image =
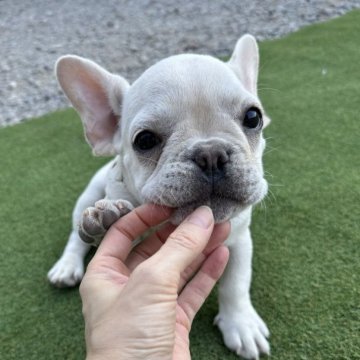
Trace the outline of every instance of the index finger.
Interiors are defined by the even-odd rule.
[[[132,242],[150,228],[160,224],[169,218],[172,212],[172,209],[162,206],[151,204],[145,204],[135,209],[115,222],[108,231],[100,245],[94,257],[98,259],[102,257],[112,257],[124,262],[132,249]]]

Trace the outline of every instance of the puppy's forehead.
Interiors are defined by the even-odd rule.
[[[184,116],[184,112],[188,111],[192,112],[198,109],[207,109],[217,107],[230,106],[234,103],[243,101],[247,98],[252,97],[244,88],[242,84],[231,69],[226,64],[219,60],[209,56],[197,55],[188,55],[184,54],[170,57],[159,62],[148,69],[131,87],[126,97],[126,101],[124,106],[129,117],[135,116],[137,112],[142,111],[146,107],[150,113],[164,112],[164,116],[176,116],[181,112]]]

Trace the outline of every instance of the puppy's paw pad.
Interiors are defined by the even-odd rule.
[[[79,226],[79,235],[84,242],[97,246],[101,241],[106,232],[114,222],[132,210],[133,208],[132,204],[124,200],[101,200],[95,203],[95,207],[88,207],[83,213]]]
[[[105,232],[105,230],[102,224],[102,211],[94,207],[90,207],[83,211],[81,222],[80,225],[81,225],[80,229],[84,230],[87,234],[91,236],[101,234]]]
[[[59,288],[76,286],[80,282],[83,277],[84,273],[84,267],[82,259],[77,257],[73,257],[67,256],[68,257],[63,257],[58,260],[48,273],[47,276],[51,284]]]
[[[270,347],[267,338],[269,335],[269,331],[266,325],[260,317],[252,307],[249,307],[249,309],[236,314],[232,314],[231,316],[220,313],[215,318],[214,323],[218,326],[222,333],[225,344],[229,349],[235,352],[240,356],[247,359],[258,359],[261,354],[270,354]]]
[[[106,200],[101,200],[95,203],[95,208],[101,212],[102,222],[101,220],[102,225],[105,230],[109,229],[114,222],[115,222],[121,217],[125,215],[130,212],[133,208],[132,204],[127,201],[123,200],[112,201]]]

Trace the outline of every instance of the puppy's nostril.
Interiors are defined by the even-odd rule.
[[[209,156],[210,155],[206,153],[202,153],[195,156],[194,160],[197,165],[203,170],[205,170],[209,168],[209,165],[211,161]]]
[[[206,148],[208,149],[203,149],[198,152],[192,160],[205,172],[211,172],[222,171],[225,165],[229,160],[229,156],[225,150]]]
[[[218,168],[221,167],[223,167],[229,160],[229,154],[226,152],[224,151],[220,153],[218,158],[217,163]]]

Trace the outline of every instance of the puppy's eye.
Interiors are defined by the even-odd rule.
[[[249,129],[254,129],[259,130],[261,129],[263,124],[261,112],[256,108],[250,108],[246,113],[243,122],[243,126]]]
[[[149,150],[153,148],[161,142],[161,140],[157,135],[152,132],[147,130],[143,130],[136,135],[134,142],[134,147],[139,150],[144,151]]]

